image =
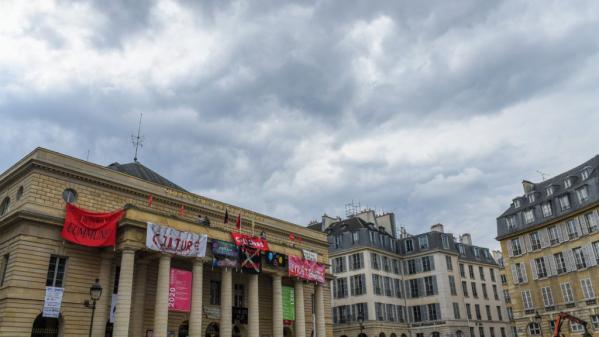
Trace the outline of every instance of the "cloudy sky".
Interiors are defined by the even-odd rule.
[[[323,214],[345,215],[345,204],[353,200],[364,206],[395,212],[397,221],[413,233],[427,230],[432,223],[442,222],[454,233],[471,232],[475,243],[495,247],[495,219],[521,191],[521,179],[540,181],[539,170],[553,176],[599,153],[599,2],[595,1],[381,1],[374,5],[372,1],[202,1],[92,2],[38,1],[0,1],[0,170],[4,170],[38,145],[84,159],[101,164],[132,161],[131,134],[136,132],[139,115],[143,113],[144,146],[139,160],[191,191],[305,225]]]

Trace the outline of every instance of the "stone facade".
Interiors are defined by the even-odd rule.
[[[558,312],[567,312],[587,322],[589,332],[599,337],[599,307],[596,296],[599,289],[599,155],[586,162],[557,176],[539,183],[523,182],[524,194],[515,198],[508,209],[497,220],[498,240],[500,241],[505,267],[507,287],[510,294],[517,334],[521,336],[553,335],[553,325]],[[581,326],[565,322],[560,333],[567,336],[577,336],[583,331]]]
[[[7,201],[0,214],[0,336],[13,337],[39,336],[32,329],[42,310],[46,284],[60,280],[64,291],[57,335],[76,337],[87,336],[92,312],[83,302],[89,299],[89,288],[97,277],[104,290],[95,310],[93,336],[104,337],[106,331],[113,336],[147,336],[152,331],[154,337],[181,336],[189,328],[189,336],[305,337],[317,327],[317,337],[332,336],[329,284],[314,285],[288,277],[286,271],[265,267],[259,276],[245,274],[235,270],[222,271],[211,266],[210,256],[200,260],[160,254],[145,248],[146,222],[161,224],[178,230],[208,235],[209,239],[231,241],[230,232],[235,230],[235,223],[223,224],[225,209],[232,215],[242,214],[242,234],[266,233],[271,250],[282,254],[302,256],[302,248],[316,252],[320,263],[329,264],[326,235],[284,221],[180,190],[150,182],[97,165],[39,148],[0,175],[0,202]],[[63,193],[67,188],[76,192],[76,206],[93,211],[108,211],[125,208],[126,212],[118,227],[116,248],[89,248],[66,242],[60,237],[65,211]],[[165,309],[165,295],[168,291],[168,266],[193,271],[192,313],[170,312]],[[280,294],[272,289],[280,285],[303,289],[302,311],[295,314],[304,320],[301,328],[272,321],[280,309]],[[233,301],[239,301],[243,307],[260,309],[250,311],[247,324],[221,318],[223,313],[230,312]],[[113,293],[118,298],[114,323],[108,324]],[[302,242],[289,242],[289,232],[302,237]],[[209,219],[210,225],[198,223],[198,214]],[[216,295],[214,284],[218,284],[222,291]],[[151,207],[148,203],[149,194],[154,198]],[[312,315],[317,308],[322,315]],[[218,326],[218,334],[212,328]]]

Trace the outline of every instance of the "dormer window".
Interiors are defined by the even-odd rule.
[[[533,209],[530,209],[523,212],[524,220],[526,224],[532,223],[534,220],[534,216]]]
[[[532,193],[528,195],[528,199],[529,203],[534,203],[536,199],[535,196],[535,195],[536,194]]]
[[[511,230],[515,228],[516,226],[516,217],[514,216],[507,216],[505,219],[507,226],[508,230]]]
[[[592,170],[592,168],[590,167],[585,167],[581,173],[582,180],[584,180],[588,179]]]
[[[519,208],[521,205],[521,204],[519,199],[515,199],[514,202],[514,206],[515,208]]]
[[[571,178],[567,178],[564,182],[564,185],[566,189],[571,187],[572,185],[572,180]]]
[[[546,190],[547,197],[548,196],[549,196],[553,195],[554,191],[554,187],[553,186],[549,186]]]

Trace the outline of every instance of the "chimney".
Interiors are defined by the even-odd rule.
[[[533,191],[534,189],[534,185],[532,182],[525,180],[522,181],[522,182],[524,193],[525,194],[527,194]]]
[[[444,233],[444,228],[443,224],[439,223],[431,226],[431,231],[436,232]]]
[[[465,233],[460,236],[460,242],[463,244],[468,245],[472,245],[472,241],[471,236],[469,233]]]

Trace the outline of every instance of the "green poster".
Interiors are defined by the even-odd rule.
[[[294,288],[292,287],[284,286],[282,287],[283,307],[283,321],[294,321],[295,317]]]

